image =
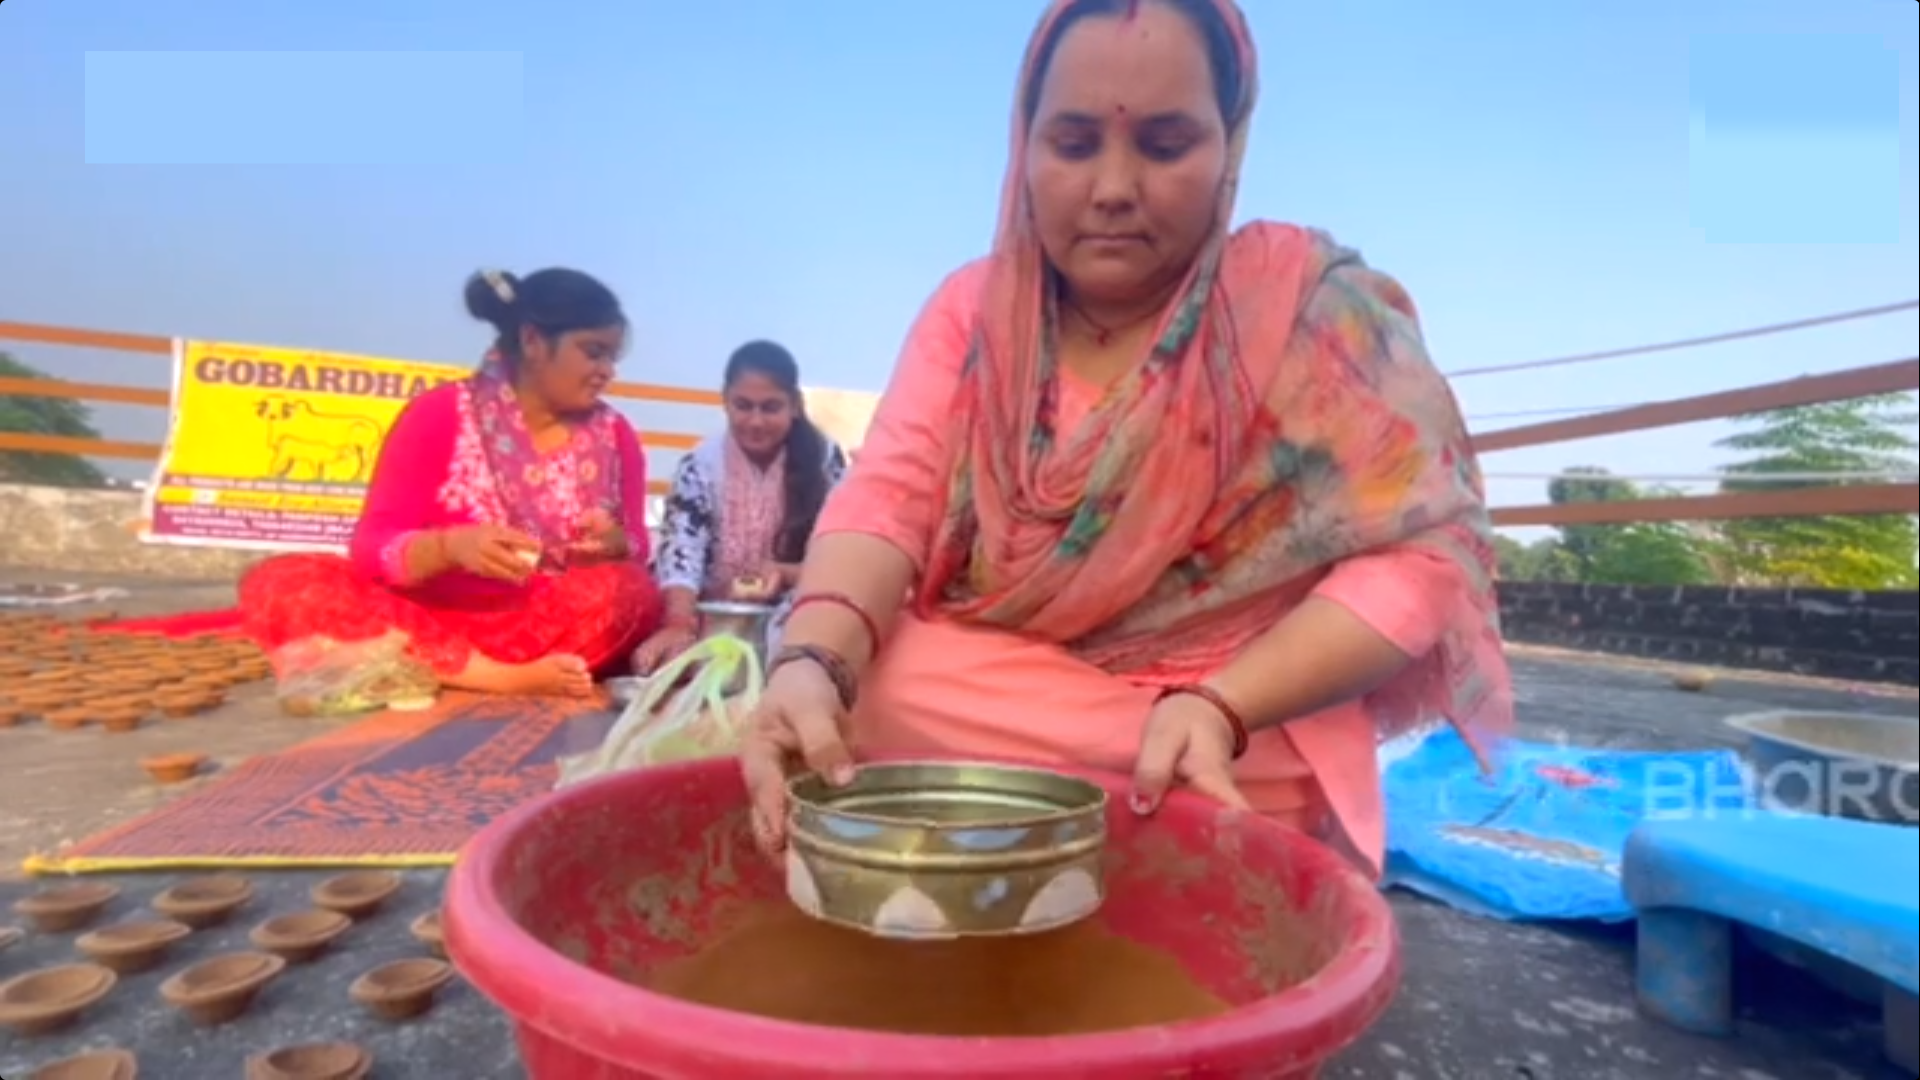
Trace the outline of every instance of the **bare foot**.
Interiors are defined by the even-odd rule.
[[[463,671],[447,680],[447,685],[454,688],[489,693],[535,696],[588,697],[593,693],[592,676],[584,660],[572,655],[554,655],[524,664],[506,664],[475,654]]]

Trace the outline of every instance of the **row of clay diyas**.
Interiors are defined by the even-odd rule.
[[[363,1080],[371,1071],[374,1057],[359,1044],[341,1042],[308,1044],[283,1047],[249,1059],[246,1068],[246,1080]],[[29,1080],[137,1080],[139,1073],[138,1059],[129,1051],[114,1049],[88,1052],[41,1068],[29,1076]]]
[[[0,675],[11,676],[29,674],[45,669],[80,665],[89,666],[145,667],[177,673],[199,671],[234,670],[254,676],[269,664],[264,653],[248,642],[222,640],[203,644],[172,644],[163,639],[108,635],[81,637],[49,635],[41,631],[0,632]]]
[[[66,1028],[111,992],[121,975],[143,972],[158,966],[170,947],[196,930],[224,923],[254,895],[251,883],[233,874],[185,881],[157,895],[152,907],[170,918],[120,924],[80,936],[75,945],[91,962],[44,969],[0,984],[0,1023],[25,1036]],[[291,964],[312,961],[355,921],[375,914],[401,885],[397,874],[373,871],[341,875],[317,885],[311,893],[315,911],[267,919],[249,934],[258,951],[228,954],[197,963],[169,978],[161,987],[161,997],[199,1025],[223,1023],[245,1013],[262,989]],[[390,962],[364,974],[350,988],[350,997],[373,1014],[389,1020],[405,1020],[423,1014],[454,972],[444,959],[444,942],[437,913],[416,919],[411,929],[438,957]],[[119,891],[111,885],[88,883],[47,890],[15,906],[44,932],[68,931],[90,923]],[[0,949],[12,942],[0,937]]]
[[[271,672],[270,665],[237,663],[228,659],[186,664],[156,661],[150,662],[74,663],[44,665],[26,673],[0,671],[9,693],[59,690],[75,696],[86,697],[196,688],[220,690],[266,678]]]
[[[157,913],[199,930],[222,923],[252,899],[256,890],[247,878],[233,874],[220,874],[186,880],[157,893],[151,905]],[[72,932],[90,926],[121,893],[119,886],[103,882],[79,882],[45,888],[16,902],[13,909],[42,933]],[[391,871],[358,871],[330,877],[312,888],[310,898],[317,908],[362,920],[376,913],[400,889],[401,877]]]
[[[22,690],[9,693],[7,703],[0,705],[0,728],[35,719],[42,720],[48,727],[60,730],[75,730],[95,724],[111,733],[127,733],[138,729],[148,718],[156,715],[168,719],[185,719],[215,708],[225,700],[225,691],[206,687],[190,687],[149,694],[110,694],[76,702],[72,693],[60,689]]]

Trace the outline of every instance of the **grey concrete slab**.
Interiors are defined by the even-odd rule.
[[[1407,975],[1401,995],[1379,1028],[1327,1070],[1331,1080],[1909,1080],[1881,1056],[1880,1004],[1854,1001],[1763,955],[1744,956],[1740,976],[1743,1010],[1739,1036],[1724,1041],[1686,1036],[1638,1016],[1631,1001],[1631,931],[1497,924],[1398,893],[1392,898],[1405,939]],[[521,1076],[506,1023],[481,997],[457,982],[433,1012],[413,1024],[393,1025],[367,1019],[347,999],[350,980],[381,961],[419,954],[406,925],[437,902],[439,873],[415,872],[389,911],[352,931],[331,956],[282,977],[243,1020],[210,1031],[189,1027],[160,1003],[156,991],[165,971],[131,977],[83,1026],[67,1034],[29,1042],[0,1033],[0,1078],[22,1076],[31,1068],[82,1049],[118,1045],[139,1053],[143,1080],[215,1080],[238,1076],[247,1055],[287,1043],[348,1038],[371,1047],[378,1061],[376,1080],[512,1080]],[[1860,708],[1919,719],[1912,693],[1723,675],[1708,694],[1673,690],[1670,669],[1529,652],[1516,658],[1524,735],[1598,745],[1657,747],[1736,745],[1721,722],[1728,714],[1770,708]],[[320,872],[253,873],[261,895],[230,927],[195,935],[169,965],[244,946],[246,930],[268,914],[299,910]],[[0,954],[0,978],[72,956],[71,939],[34,937]],[[172,878],[130,875],[114,914],[128,917]],[[0,907],[31,890],[31,883],[0,882]]]
[[[1402,894],[1392,896],[1406,948],[1406,982],[1391,1012],[1370,1036],[1327,1070],[1331,1080],[1909,1080],[1882,1057],[1879,1008],[1845,999],[1760,954],[1744,958],[1742,988],[1747,997],[1739,1036],[1724,1041],[1686,1036],[1638,1016],[1631,1005],[1631,933],[1493,923]],[[400,1025],[370,1019],[348,1000],[348,985],[362,972],[388,960],[423,954],[406,929],[411,919],[438,904],[440,873],[416,871],[388,910],[357,927],[315,964],[289,969],[242,1019],[207,1030],[190,1025],[160,1002],[157,988],[168,972],[200,958],[246,947],[246,931],[269,914],[300,910],[321,872],[254,873],[260,896],[228,926],[191,937],[159,971],[129,977],[103,1005],[69,1033],[29,1041],[0,1033],[0,1076],[13,1078],[71,1053],[113,1045],[135,1051],[143,1080],[215,1080],[240,1077],[247,1056],[281,1045],[342,1039],[361,1042],[377,1056],[376,1080],[519,1080],[522,1076],[505,1019],[470,988],[456,980],[426,1017]],[[0,956],[0,977],[73,958],[72,935],[34,936]],[[137,875],[112,878],[127,887],[107,918],[132,918],[172,877]],[[4,885],[0,900],[9,903],[31,886]]]

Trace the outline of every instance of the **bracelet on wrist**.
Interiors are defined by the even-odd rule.
[[[851,664],[837,653],[824,647],[812,645],[790,645],[781,648],[768,665],[767,674],[769,678],[781,668],[791,663],[802,661],[811,662],[825,673],[834,687],[843,709],[851,713],[856,703],[858,694],[858,679]]]
[[[1229,727],[1232,740],[1231,758],[1237,760],[1245,755],[1250,745],[1250,734],[1249,729],[1239,711],[1216,690],[1203,684],[1180,684],[1165,688],[1156,696],[1156,703],[1171,697],[1185,695],[1199,698],[1213,707]]]

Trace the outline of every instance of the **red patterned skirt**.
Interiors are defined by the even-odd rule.
[[[409,653],[445,677],[462,671],[473,653],[510,665],[562,654],[582,657],[597,674],[621,665],[662,619],[663,603],[658,587],[643,565],[610,563],[569,569],[561,574],[537,575],[526,586],[469,604],[436,603],[392,589],[363,575],[344,557],[322,554],[292,554],[269,558],[250,569],[239,582],[239,605],[248,634],[269,653],[288,643],[319,635],[346,642],[374,639],[396,629],[410,638]]]

